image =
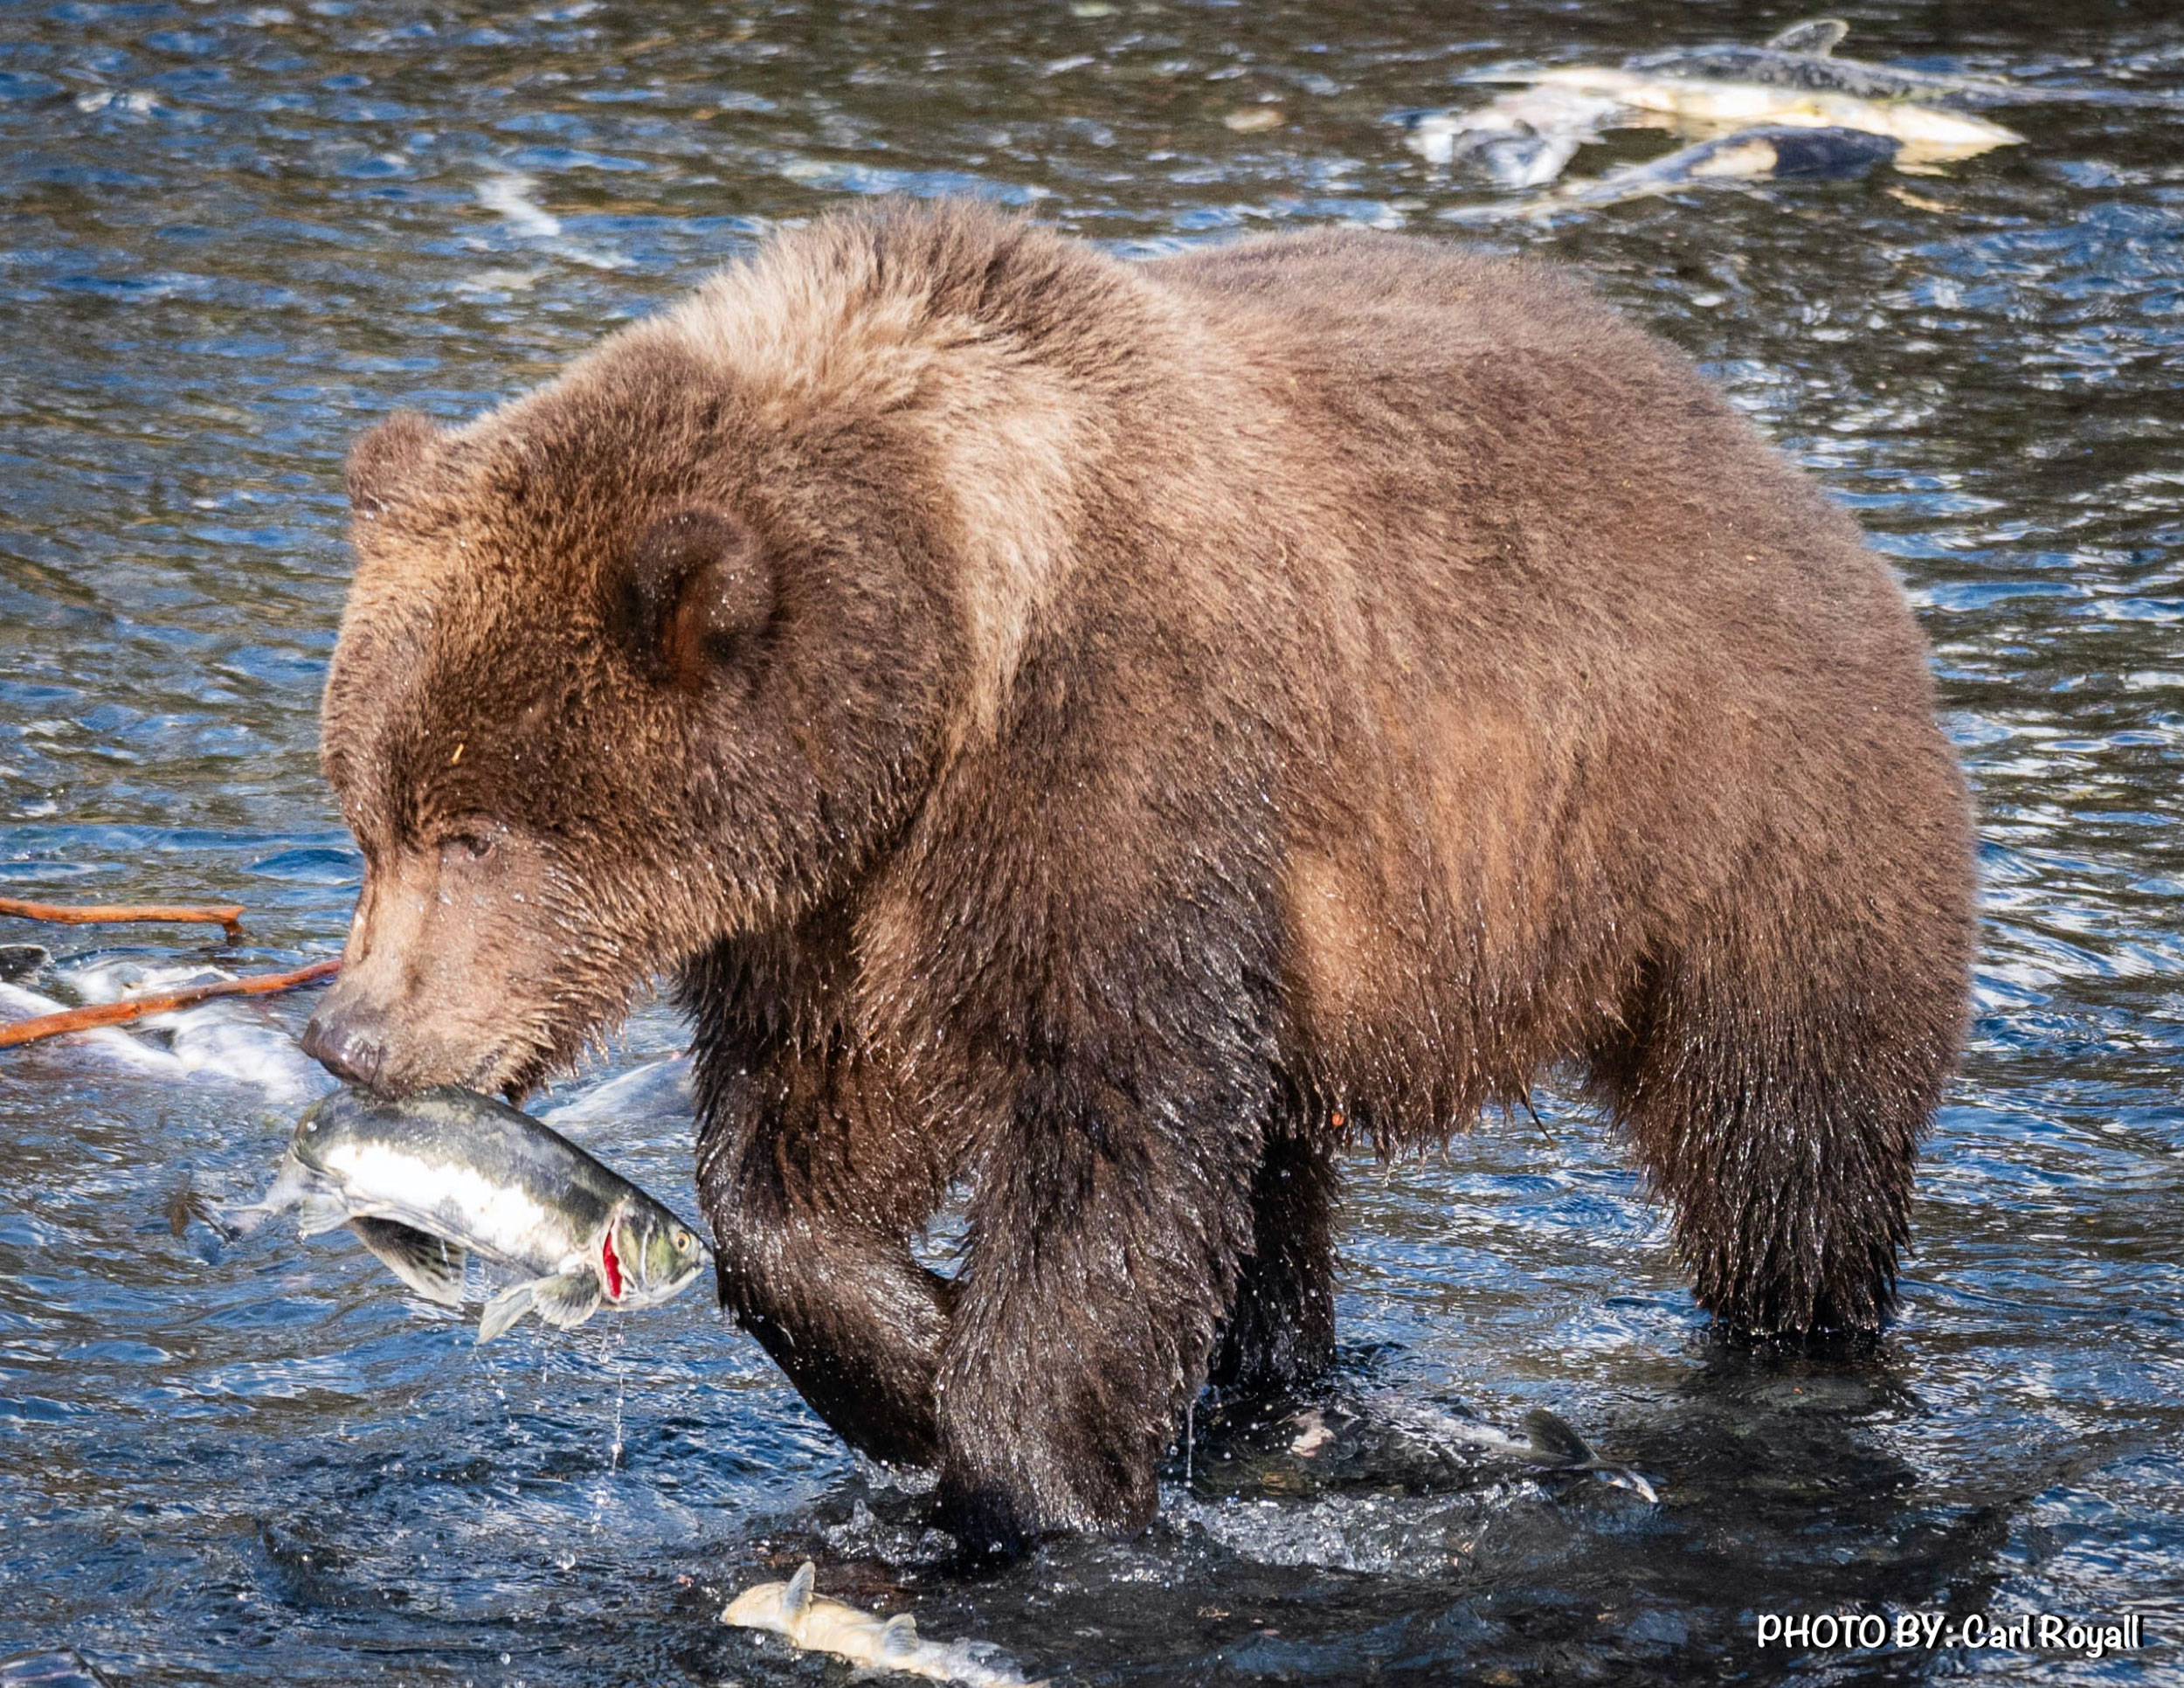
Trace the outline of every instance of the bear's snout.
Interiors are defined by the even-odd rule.
[[[344,951],[341,975],[312,1016],[301,1040],[302,1048],[336,1077],[389,1097],[448,1083],[519,1098],[556,1064],[564,1064],[615,1002],[570,989],[569,969],[581,965],[588,951],[568,922],[540,917],[548,885],[544,858],[536,845],[513,827],[472,820],[469,828],[491,834],[491,847],[480,850],[468,834],[453,836],[438,848],[384,849],[368,869]]]
[[[342,1082],[374,1089],[385,1063],[387,1046],[386,1029],[380,1017],[354,1005],[334,1000],[324,1003],[308,1021],[300,1041],[302,1049]]]

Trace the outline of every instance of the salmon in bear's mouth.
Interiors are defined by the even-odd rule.
[[[602,1239],[601,1263],[604,1271],[606,1291],[610,1300],[619,1301],[623,1293],[623,1278],[619,1262],[615,1249],[612,1231],[611,1228]]]

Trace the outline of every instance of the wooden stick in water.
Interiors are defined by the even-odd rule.
[[[7,1048],[69,1033],[121,1023],[192,1006],[208,1000],[230,996],[270,994],[308,985],[333,976],[340,967],[339,958],[330,958],[285,972],[250,976],[140,996],[115,1002],[86,1006],[24,1020],[0,1027],[0,1048]]]
[[[0,897],[0,915],[59,924],[149,922],[222,924],[229,939],[238,938],[242,934],[241,920],[245,910],[240,905],[188,906],[169,905],[121,905],[104,906],[55,905]]]

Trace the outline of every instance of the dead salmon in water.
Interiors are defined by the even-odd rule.
[[[815,1567],[807,1560],[790,1581],[759,1584],[738,1595],[722,1614],[722,1622],[781,1634],[798,1649],[830,1653],[874,1672],[896,1672],[978,1688],[1044,1688],[1043,1683],[1032,1683],[992,1643],[966,1641],[938,1643],[920,1637],[909,1614],[886,1619],[814,1595]]]
[[[477,1093],[448,1086],[397,1101],[346,1090],[323,1099],[301,1116],[277,1178],[260,1202],[222,1215],[244,1232],[278,1214],[293,1212],[305,1237],[346,1226],[405,1283],[429,1300],[460,1306],[467,1256],[470,1253],[515,1269],[522,1279],[485,1304],[478,1340],[489,1342],[530,1311],[557,1328],[580,1325],[604,1304],[632,1310],[660,1304],[690,1284],[707,1258],[695,1234],[664,1206],[536,1119]]]

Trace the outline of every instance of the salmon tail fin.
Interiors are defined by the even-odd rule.
[[[309,1237],[349,1224],[351,1214],[336,1186],[297,1159],[292,1152],[285,1158],[273,1183],[256,1203],[229,1205],[214,1204],[191,1194],[197,1214],[232,1241],[252,1235],[269,1219],[291,1212],[296,1215],[300,1236]]]
[[[1603,1458],[1572,1426],[1547,1409],[1538,1408],[1527,1415],[1523,1422],[1532,1452],[1563,1470],[1588,1474],[1606,1484],[1635,1492],[1649,1505],[1658,1505],[1658,1491],[1649,1479],[1635,1470]]]
[[[259,1228],[269,1214],[259,1204],[227,1206],[219,1203],[196,1189],[192,1177],[186,1173],[180,1185],[169,1197],[164,1210],[172,1236],[183,1237],[192,1221],[204,1223],[225,1242],[232,1242]]]
[[[1522,1422],[1531,1448],[1542,1458],[1571,1467],[1582,1467],[1598,1458],[1593,1449],[1572,1427],[1548,1409],[1539,1408],[1527,1414]]]
[[[604,1290],[597,1274],[587,1269],[577,1271],[559,1273],[534,1283],[534,1306],[540,1318],[559,1329],[571,1328],[588,1320],[604,1303]]]

